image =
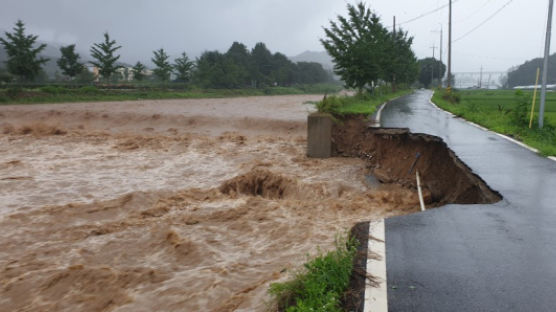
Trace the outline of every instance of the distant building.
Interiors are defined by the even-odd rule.
[[[100,76],[98,67],[92,64],[86,64],[84,65],[87,69],[87,70],[93,74],[95,78],[94,79],[95,82],[98,82]]]
[[[530,85],[526,86],[517,86],[513,87],[513,89],[518,90],[531,90],[535,89],[535,85]],[[556,89],[556,84],[547,84],[547,89],[552,90]],[[537,89],[540,89],[541,87],[541,85],[536,85]]]
[[[128,66],[123,66],[125,67],[118,68],[116,71],[117,75],[119,75],[119,79],[125,81],[133,81],[134,77],[134,73],[133,68]],[[93,73],[95,80],[93,81],[97,82],[100,81],[100,77],[99,68],[94,65],[90,64],[85,64],[86,67],[89,72]],[[149,69],[144,69],[143,74],[147,77],[153,75],[153,71]]]

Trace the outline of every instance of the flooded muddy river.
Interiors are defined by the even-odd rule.
[[[311,159],[306,158],[306,117],[311,108],[303,102],[317,100],[322,96],[277,96],[224,99],[182,100],[7,106],[0,106],[0,275],[0,311],[263,311],[269,307],[268,284],[289,278],[307,259],[307,255],[331,248],[336,235],[346,232],[355,222],[418,211],[418,200],[414,191],[394,185],[369,187],[365,180],[368,170],[363,160],[351,158]]]

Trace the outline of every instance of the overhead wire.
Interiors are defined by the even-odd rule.
[[[459,37],[452,41],[452,43],[458,42],[459,41],[466,37],[478,29],[489,21],[493,18],[498,14],[510,4],[515,0],[509,0],[500,8],[492,14],[486,19],[475,27],[463,35]]]
[[[449,6],[449,4],[445,4],[445,5],[440,6],[437,8],[430,11],[424,13],[416,17],[406,21],[400,23],[399,25],[402,25],[407,24],[422,18],[434,13],[435,13]],[[453,3],[452,4],[457,2],[459,0],[455,0],[451,2]]]
[[[448,7],[449,5],[450,4],[445,4],[434,9],[421,14],[415,17],[405,21],[397,24],[398,25],[404,25],[413,22],[429,15],[437,12]],[[452,3],[452,4],[457,2],[460,0],[453,0]],[[387,28],[392,28],[392,26],[388,26]]]
[[[464,22],[475,16],[475,15],[483,10],[487,5],[493,1],[494,0],[486,0],[481,7],[480,7],[475,11],[464,18],[463,18],[459,20],[453,21],[456,23]]]

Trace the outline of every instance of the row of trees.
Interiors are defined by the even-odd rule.
[[[263,43],[257,43],[250,52],[244,44],[234,42],[228,51],[223,54],[217,51],[204,52],[196,62],[191,61],[185,52],[171,62],[168,53],[162,48],[154,51],[151,60],[155,67],[152,72],[158,81],[166,82],[172,80],[186,83],[194,81],[202,87],[211,88],[219,88],[262,87],[272,85],[283,85],[318,83],[330,81],[331,77],[320,64],[306,62],[294,63],[281,53],[271,53]],[[21,81],[32,81],[39,75],[42,65],[49,60],[39,56],[47,45],[43,44],[36,46],[37,36],[25,34],[25,24],[19,20],[11,33],[6,33],[6,38],[0,38],[0,42],[8,54],[7,69]],[[117,52],[122,47],[105,32],[103,42],[93,44],[90,50],[92,59],[90,63],[97,68],[101,79],[109,81],[119,74],[119,69],[123,67],[119,61],[120,57]],[[72,44],[60,48],[61,57],[56,62],[63,74],[71,80],[89,70],[80,61],[80,55],[75,51],[76,45]],[[146,78],[147,67],[138,61],[131,69],[134,80],[141,81]]]
[[[302,62],[295,63],[289,60],[284,54],[278,53],[272,54],[263,43],[257,43],[250,52],[243,43],[234,42],[227,52],[223,54],[217,51],[210,51],[203,53],[197,61],[197,66],[195,74],[195,80],[201,87],[234,88],[250,86],[255,87],[263,87],[271,85],[287,86],[294,84],[310,84],[331,81],[331,76],[323,68],[320,63]]]
[[[25,24],[19,19],[11,33],[5,32],[6,38],[0,38],[0,41],[9,57],[6,63],[8,72],[14,75],[21,81],[32,81],[40,74],[42,66],[49,60],[38,55],[45,49],[46,44],[41,44],[35,47],[38,36],[25,34]],[[109,80],[124,66],[119,62],[120,56],[116,52],[122,47],[117,45],[116,41],[111,39],[108,33],[104,33],[104,42],[94,43],[90,50],[92,59],[91,64],[97,67],[100,77],[105,80]],[[156,67],[154,74],[162,81],[170,81],[171,74],[175,74],[176,80],[185,82],[189,81],[194,64],[184,52],[170,64],[169,57],[164,50],[160,49],[154,52],[152,60]],[[66,77],[73,79],[87,70],[84,63],[80,63],[80,56],[75,49],[75,44],[60,47],[61,57],[55,62]],[[138,61],[132,69],[135,80],[144,80],[147,67]]]

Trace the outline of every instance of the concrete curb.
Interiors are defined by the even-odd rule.
[[[432,95],[430,99],[429,98],[429,103],[437,109],[450,115],[453,117],[459,118],[469,124],[484,131],[489,132],[507,140],[518,145],[527,149],[537,154],[539,154],[539,150],[536,149],[508,136],[501,134],[484,127],[473,122],[459,117],[452,113],[441,108],[435,104],[432,100]],[[556,161],[556,157],[554,156],[549,156],[545,158],[547,158],[553,161]],[[434,91],[433,94],[434,96]]]
[[[366,282],[364,300],[364,312],[388,312],[387,282],[386,269],[385,234],[385,228],[384,219],[381,220],[369,222],[369,238],[368,243],[367,266],[366,275],[372,278],[372,283]]]

